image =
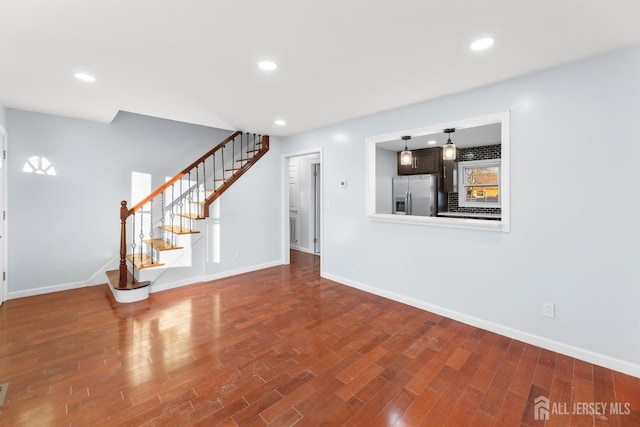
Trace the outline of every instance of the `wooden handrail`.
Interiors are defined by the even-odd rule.
[[[241,131],[236,131],[216,146],[186,168],[157,189],[144,199],[130,209],[127,216],[130,216],[140,209],[157,196],[188,173],[204,160],[210,156],[215,152],[242,133]]]
[[[161,186],[140,202],[130,209],[127,208],[127,202],[122,200],[120,209],[121,229],[120,252],[119,278],[119,285],[120,289],[132,289],[135,284],[135,279],[131,278],[132,282],[129,287],[128,281],[130,276],[126,264],[126,224],[127,218],[142,208],[151,201],[176,182],[196,168],[201,163],[220,149],[224,149],[225,145],[234,140],[237,136],[242,135],[242,132],[236,131],[171,179]],[[232,175],[223,185],[214,191],[211,195],[203,201],[203,216],[198,218],[204,218],[209,216],[209,206],[224,192],[259,159],[266,154],[269,149],[269,136],[261,136],[259,143],[261,144],[260,149],[253,150],[255,153],[248,162],[244,164],[236,171],[235,169]],[[215,164],[213,177],[215,181]],[[206,174],[202,179],[206,181]],[[221,166],[224,168],[224,161]],[[142,234],[140,238],[142,241]]]
[[[216,200],[238,179],[252,166],[250,164],[246,164],[228,180],[204,201],[204,216],[209,217],[209,206]],[[252,159],[253,162],[257,161],[269,151],[269,135],[263,135],[260,140],[261,147],[257,154]]]

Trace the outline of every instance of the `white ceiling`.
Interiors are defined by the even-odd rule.
[[[470,89],[640,42],[640,0],[306,0],[0,0],[0,102],[7,107],[109,122],[121,110],[209,126],[278,135],[286,135]],[[496,38],[495,46],[484,52],[470,52],[469,43],[482,35]],[[273,59],[280,67],[268,75],[255,66],[262,59]],[[99,79],[93,84],[79,82],[72,77],[77,70],[92,73]],[[286,119],[287,125],[280,128],[273,123],[276,118]]]

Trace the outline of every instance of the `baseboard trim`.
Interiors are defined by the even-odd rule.
[[[321,277],[376,295],[440,315],[514,339],[518,340],[591,363],[640,378],[640,365],[560,342],[543,337],[462,313],[416,299],[370,286],[329,273],[323,273]]]
[[[290,248],[291,250],[295,250],[301,252],[313,255],[315,255],[319,256],[320,255],[319,253],[315,253],[313,250],[302,247],[292,245]]]
[[[112,293],[113,297],[119,303],[129,303],[141,301],[147,299],[149,295],[149,286],[145,286],[141,288],[126,290],[115,289],[110,281],[111,280],[107,280],[107,284]]]
[[[194,284],[197,284],[203,282],[202,276],[195,276],[190,278],[161,284],[156,284],[152,283],[149,288],[149,293],[155,293],[173,289]]]
[[[290,249],[293,250],[305,253],[312,255],[318,256],[322,255],[320,253],[316,253],[312,250],[306,249],[307,248],[297,247],[291,246]]]
[[[284,260],[280,259],[275,261],[269,262],[241,268],[233,270],[226,271],[218,273],[212,275],[204,276],[202,281],[205,282],[215,280],[246,273],[252,272],[269,268],[283,265]]]
[[[201,283],[216,280],[241,274],[260,270],[277,266],[283,265],[283,260],[276,261],[260,264],[222,272],[213,275],[201,276],[197,276],[168,283],[160,284],[159,285],[153,284],[150,287],[150,293],[154,293],[177,288],[193,284]]]
[[[105,276],[105,272],[109,270],[113,270],[118,268],[120,260],[119,256],[112,258],[107,262],[90,277],[86,282],[88,286],[92,286],[106,283]]]
[[[81,288],[89,286],[87,281],[79,281],[70,283],[34,288],[25,290],[13,291],[8,292],[8,299],[15,299],[57,292]],[[101,283],[103,284],[106,283],[106,280]]]
[[[263,269],[283,265],[283,259],[275,261],[246,267],[238,269],[226,271],[214,275],[202,276],[197,276],[168,283],[157,285],[150,285],[149,293],[153,293],[198,283],[219,279]],[[8,292],[7,299],[8,300],[34,296],[56,292],[100,285],[108,283],[106,276],[100,283],[91,283],[91,280],[98,277],[96,272],[89,280],[41,287]],[[113,260],[104,265],[108,266]],[[104,275],[104,270],[99,273]]]

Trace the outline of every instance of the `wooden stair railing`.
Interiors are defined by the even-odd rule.
[[[153,202],[159,198],[162,204],[160,210],[162,230],[187,230],[183,225],[183,221],[208,218],[209,214],[209,206],[216,200],[254,164],[269,151],[269,136],[252,134],[236,131],[138,203],[129,209],[126,201],[121,201],[120,212],[121,228],[119,269],[107,273],[113,286],[118,290],[133,289],[150,284],[137,281],[127,268],[127,219],[132,216],[132,255],[128,256],[135,270],[137,246],[135,231],[135,213],[141,211],[140,226],[140,261],[150,259],[142,250],[143,242],[154,242],[151,246],[151,263],[153,264],[154,252],[158,239],[154,239],[154,225],[153,221],[154,209]],[[146,214],[150,216],[149,233],[148,240],[144,240],[144,208],[150,206]],[[198,205],[196,214],[192,212],[192,204]],[[236,147],[236,140],[240,136],[240,148]],[[175,197],[175,186],[179,184],[178,195]],[[186,191],[183,187],[185,177],[187,180]],[[196,180],[194,185],[191,174],[195,174]],[[210,160],[211,164],[207,172],[207,164]],[[194,191],[197,197],[193,201]],[[171,199],[169,203],[165,202],[167,198]],[[167,220],[171,225],[164,225]],[[225,153],[228,158],[225,164]],[[165,217],[169,214],[169,220]]]

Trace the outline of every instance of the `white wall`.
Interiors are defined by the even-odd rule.
[[[11,136],[11,149],[8,161],[9,203],[9,297],[13,298],[82,285],[86,282],[104,283],[103,266],[119,254],[119,201],[129,199],[131,192],[131,171],[151,173],[153,189],[164,183],[165,177],[174,175],[230,134],[229,131],[192,125],[128,113],[120,113],[110,125],[101,123],[9,109],[7,113],[8,132]],[[229,271],[281,260],[279,216],[280,190],[276,183],[279,178],[279,155],[269,152],[221,198],[221,263],[186,273],[199,276]],[[37,175],[21,172],[24,162],[33,155],[44,156],[53,163],[58,176]],[[262,240],[261,233],[274,233],[274,241]],[[164,281],[172,279],[168,273]]]
[[[0,127],[7,129],[6,128],[6,108],[3,106],[5,105],[0,104]]]
[[[640,198],[636,197],[637,163],[640,153],[640,46],[601,56],[460,94],[339,124],[286,138],[284,150],[292,152],[322,146],[324,153],[324,276],[457,318],[507,335],[640,376],[640,292],[638,268],[640,231]],[[511,233],[505,233],[374,222],[365,220],[365,137],[488,114],[511,110]],[[555,303],[556,319],[542,317],[543,301]],[[349,179],[349,188],[339,189],[338,179]],[[362,259],[363,271],[356,269]]]

